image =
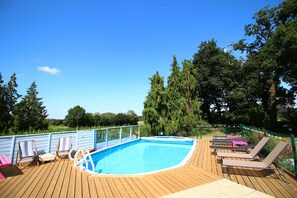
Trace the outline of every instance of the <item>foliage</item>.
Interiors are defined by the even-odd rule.
[[[83,108],[78,105],[68,110],[68,114],[65,117],[65,125],[69,126],[70,127],[81,127],[102,126],[114,126],[133,125],[137,125],[138,120],[138,116],[137,115],[134,111],[130,110],[129,110],[127,114],[121,113],[115,114],[110,112],[99,114],[101,113],[96,113],[94,114],[90,113],[86,113],[85,109]]]
[[[199,95],[199,100],[201,103],[201,109],[203,112],[203,118],[208,120],[211,123],[217,123],[224,122],[225,117],[224,112],[225,106],[227,103],[231,112],[235,110],[237,102],[231,99],[239,96],[237,95],[232,97],[232,89],[238,85],[237,79],[239,75],[239,69],[240,63],[231,54],[218,47],[216,43],[213,39],[210,41],[201,43],[199,47],[198,53],[195,53],[193,63],[195,67],[194,74],[197,80],[197,92]],[[234,94],[238,93],[233,91],[233,95]]]
[[[144,108],[143,112],[144,120],[147,123],[151,126],[151,134],[153,135],[157,135],[159,130],[160,131],[164,131],[164,116],[167,111],[165,87],[164,86],[164,81],[163,77],[160,76],[158,72],[157,72],[150,78],[151,84],[151,88],[149,92],[145,102],[144,103]]]
[[[2,80],[2,76],[0,72],[0,131],[4,132],[8,132],[13,126],[15,110],[17,102],[17,101],[20,96],[17,92],[16,88],[17,88],[16,78],[16,74],[15,73],[11,75],[10,80],[6,85],[3,85],[4,81]]]
[[[172,74],[168,78],[167,88],[165,87],[163,77],[161,77],[157,71],[151,78],[151,88],[144,104],[143,116],[145,123],[149,124],[151,129],[151,135],[157,135],[162,133],[164,135],[173,135],[186,136],[190,135],[200,119],[200,104],[198,100],[198,96],[196,90],[196,81],[193,72],[194,67],[191,61],[184,60],[182,64],[183,65],[182,70],[178,64],[175,55],[171,67]]]
[[[65,124],[70,127],[86,126],[87,124],[87,115],[85,109],[78,105],[68,110],[68,113],[65,118]]]

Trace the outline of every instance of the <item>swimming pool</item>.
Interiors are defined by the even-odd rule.
[[[162,138],[155,137],[151,138],[144,138],[110,148],[90,154],[95,166],[95,173],[104,174],[146,174],[171,168],[184,165],[191,156],[194,149],[195,142],[191,139],[187,138],[180,139],[182,138],[174,139],[176,138]],[[91,166],[87,168],[91,171]]]

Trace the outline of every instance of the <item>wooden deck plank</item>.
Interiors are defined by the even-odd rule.
[[[87,174],[84,172],[82,172],[82,194],[83,196],[81,197],[85,198],[89,198],[91,197],[90,192],[90,190],[88,180],[89,174]]]
[[[158,197],[158,193],[157,195],[156,191],[152,190],[146,185],[144,185],[145,183],[140,181],[142,181],[142,178],[138,178],[134,177],[132,178],[131,178],[140,191],[146,196],[144,197]]]
[[[260,185],[262,190],[261,191],[259,187],[259,189],[256,189],[267,194],[274,195],[275,195],[272,190],[268,187],[262,177],[259,177],[255,171],[250,171],[250,172],[254,179],[255,178],[258,182],[259,186]]]
[[[129,197],[134,198],[138,197],[137,196],[137,195],[133,190],[129,183],[126,181],[124,177],[121,177],[117,178],[126,190],[127,194],[128,192]]]
[[[69,181],[70,183],[71,172],[72,166],[68,163],[67,169],[65,171],[65,176],[63,178],[62,183],[63,181],[62,185],[58,186],[60,187],[60,189],[56,189],[60,192],[60,195],[58,196],[63,197],[67,197],[68,191]]]
[[[63,163],[63,162],[61,163],[57,163],[53,164],[55,165],[54,172],[53,170],[51,178],[47,179],[44,185],[44,189],[43,187],[40,192],[39,192],[37,196],[40,197],[51,197],[52,194],[57,181],[57,179],[60,173]]]
[[[76,177],[75,190],[74,188],[75,192],[75,196],[79,197],[83,197],[82,186],[83,186],[82,183],[82,175],[81,171],[77,170],[76,173]]]
[[[89,186],[90,196],[91,198],[104,197],[104,196],[100,195],[102,196],[100,196],[98,191],[97,191],[95,182],[94,177],[88,177],[88,182]]]
[[[277,197],[283,197],[282,193],[281,193],[277,187],[276,188],[272,182],[271,178],[268,177],[270,176],[266,177],[267,176],[262,173],[266,171],[260,170],[258,170],[254,169],[254,173],[258,175],[257,176],[261,178],[263,182],[263,184],[264,184],[272,191],[274,196]]]
[[[109,186],[107,182],[105,177],[99,178],[98,176],[98,180],[99,179],[101,183],[106,197],[114,197],[116,196],[113,196],[112,191],[111,191]]]
[[[151,189],[153,192],[154,196],[158,197],[162,197],[160,196],[167,194],[163,192],[162,192],[160,187],[156,186],[157,185],[147,180],[147,177],[143,177],[145,178],[142,178],[141,183],[142,181],[143,185],[145,185],[147,189]]]
[[[121,182],[118,178],[113,178],[114,185],[116,186],[121,195],[121,197],[130,197],[129,194]]]
[[[96,188],[97,193],[98,197],[107,197],[107,195],[105,195],[104,189],[102,188],[104,188],[99,177],[93,177],[95,186]]]
[[[70,175],[69,185],[68,186],[67,197],[75,197],[75,184],[76,180],[77,168],[75,168],[71,166]]]
[[[52,187],[48,193],[45,194],[47,194],[54,197],[59,197],[62,187],[63,182],[68,168],[70,168],[68,162],[68,161],[63,160],[58,162],[61,167],[60,175],[59,175],[55,178],[53,180],[50,185]]]
[[[16,194],[16,197],[20,196],[27,197],[36,197],[39,192],[43,186],[45,188],[49,187],[44,185],[44,184],[46,180],[50,181],[48,175],[51,174],[52,174],[52,170],[54,167],[54,163],[51,163],[47,168],[43,174],[40,174],[40,177],[35,179],[30,185],[35,187],[33,188],[29,188],[33,190],[32,191],[31,193],[29,189],[27,190],[22,194]]]
[[[147,175],[143,177],[149,182],[155,185],[154,186],[156,189],[157,187],[157,189],[162,195],[171,194],[171,191],[162,184],[164,183],[162,183],[158,180],[152,175]]]
[[[121,194],[120,190],[116,184],[115,186],[114,178],[105,178],[107,183],[108,183],[110,189],[113,195],[113,197],[122,197]],[[116,185],[116,189],[115,187]]]
[[[129,184],[135,193],[137,197],[146,197],[145,195],[138,187],[132,179],[134,177],[126,177],[125,179]]]

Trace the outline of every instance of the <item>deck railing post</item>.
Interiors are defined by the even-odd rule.
[[[292,148],[294,160],[294,165],[295,177],[297,177],[297,159],[296,144],[295,139],[293,134],[292,133],[290,137],[291,139]]]
[[[120,128],[119,135],[120,143],[122,143],[122,125]]]
[[[108,129],[107,127],[105,136],[106,140],[106,147],[108,147],[108,132],[109,134]]]
[[[94,140],[94,148],[96,151],[97,147],[97,131],[95,128],[93,132]]]

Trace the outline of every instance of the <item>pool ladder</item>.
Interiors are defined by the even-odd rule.
[[[74,167],[79,167],[81,171],[87,169],[88,166],[89,168],[89,163],[90,163],[92,167],[92,171],[94,172],[95,168],[94,163],[91,157],[89,150],[87,149],[79,148],[79,146],[74,156],[74,158],[73,159],[71,155],[73,151],[73,149],[70,150],[68,154],[70,160],[74,161]],[[78,157],[80,153],[81,155],[82,156]],[[85,163],[85,167],[84,165]]]

